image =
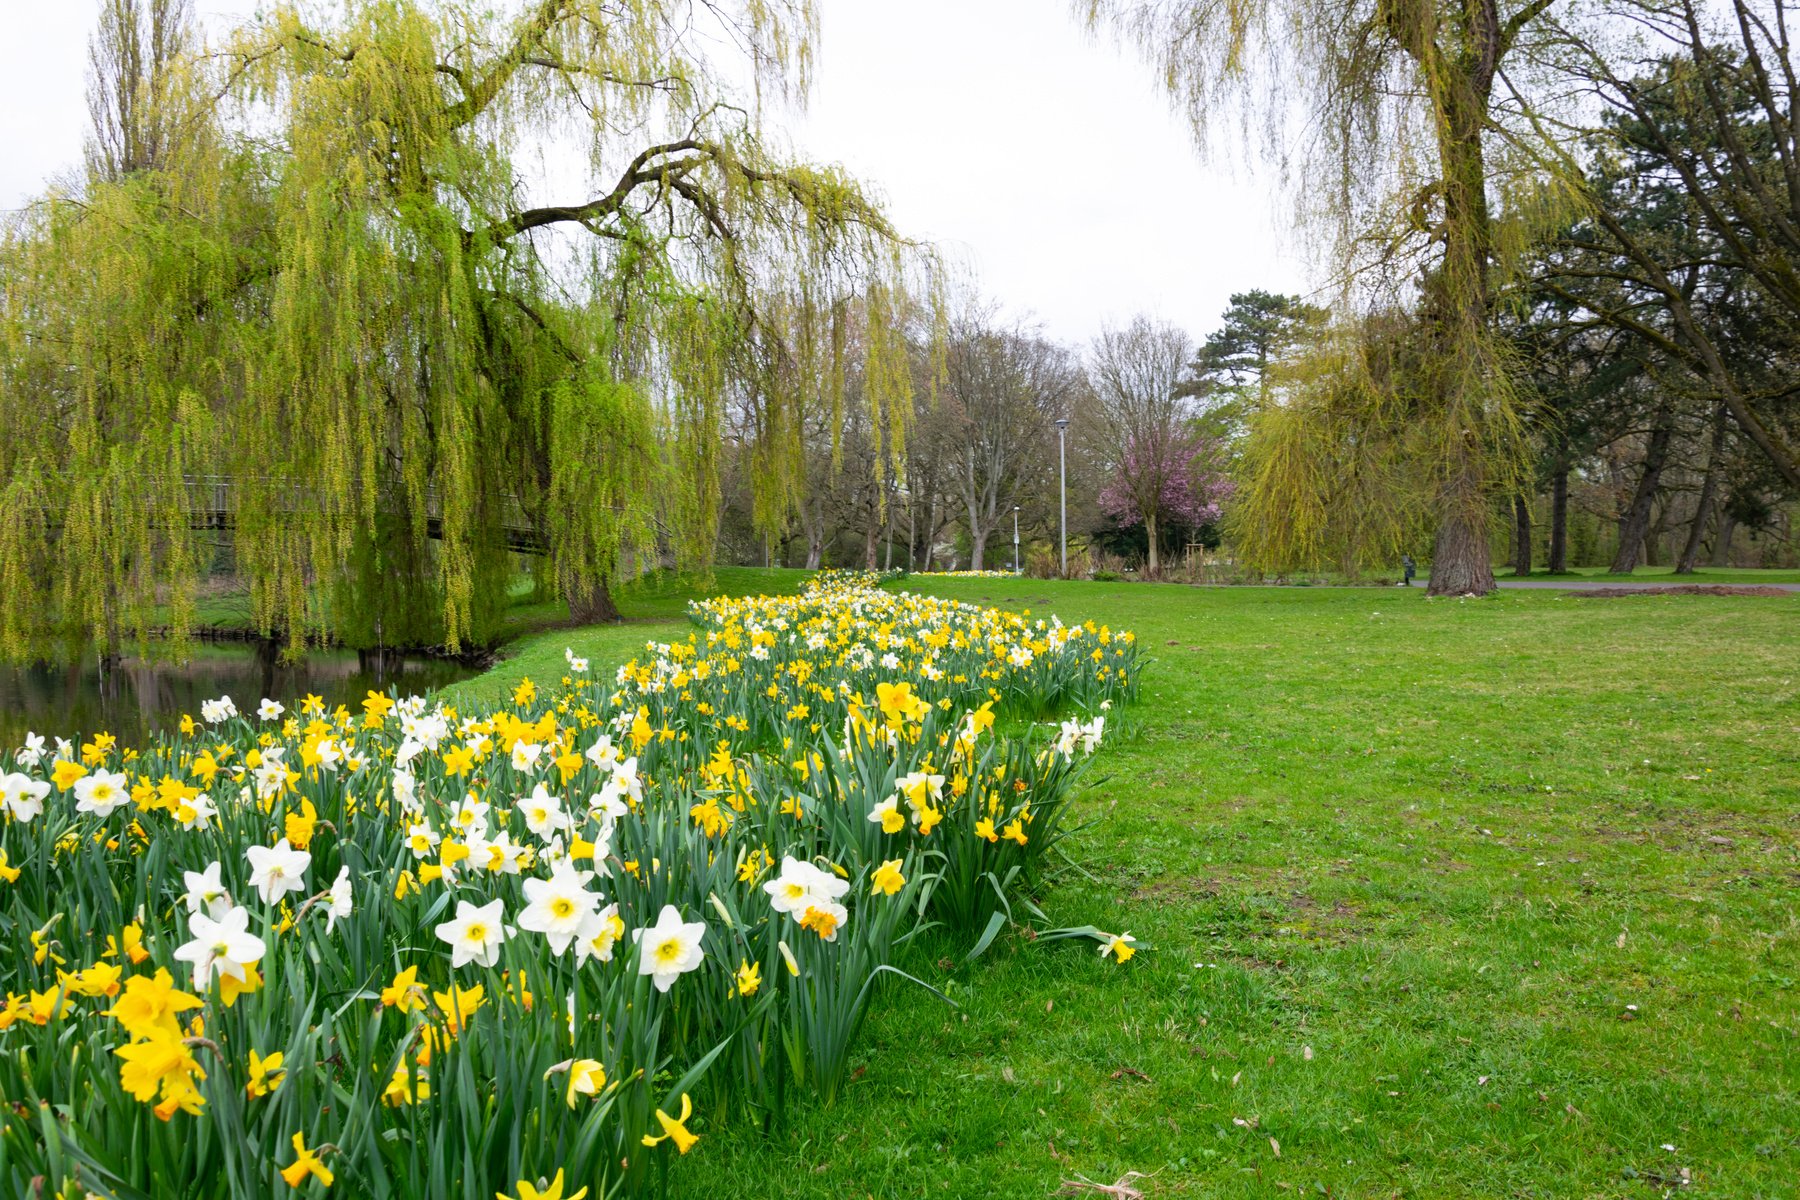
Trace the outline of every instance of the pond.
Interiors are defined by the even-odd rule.
[[[122,666],[103,678],[95,660],[76,665],[0,669],[0,750],[20,747],[27,731],[73,739],[104,730],[118,736],[120,746],[136,746],[153,730],[174,727],[183,713],[199,716],[201,701],[229,694],[247,717],[265,697],[280,701],[292,712],[307,693],[322,695],[329,709],[342,702],[353,710],[368,691],[396,687],[401,694],[421,693],[473,676],[479,669],[445,659],[418,657],[386,662],[384,670],[365,670],[354,650],[313,650],[298,664],[284,666],[267,663],[253,643],[196,645],[187,663],[148,662],[128,657]]]

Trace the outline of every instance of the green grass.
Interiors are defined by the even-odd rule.
[[[856,1078],[837,1107],[802,1109],[784,1132],[696,1124],[704,1139],[673,1175],[675,1195],[753,1198],[1045,1196],[1078,1177],[1106,1184],[1133,1170],[1149,1196],[1651,1197],[1674,1193],[1684,1167],[1698,1196],[1793,1197],[1800,1172],[1800,849],[1800,597],[1568,599],[1555,592],[1509,592],[1484,601],[1427,601],[1421,591],[1227,589],[1003,580],[915,580],[921,591],[1136,628],[1154,659],[1128,733],[1104,750],[1082,807],[1094,824],[1070,842],[1075,860],[1039,898],[1054,923],[1126,928],[1155,946],[1121,969],[1078,942],[1038,943],[1014,930],[971,967],[932,946],[907,965],[956,998],[958,1010],[898,983],[885,991],[865,1032]],[[674,584],[629,606],[659,622],[546,635],[460,695],[499,695],[522,673],[558,678],[565,643],[607,665],[648,639],[683,632]],[[718,572],[723,590],[762,586],[761,575]]]
[[[1536,570],[1531,577],[1550,580],[1575,579],[1598,581],[1651,581],[1660,583],[1715,584],[1800,583],[1800,570],[1788,569],[1728,568],[1699,567],[1692,574],[1676,576],[1672,565],[1658,566],[1640,566],[1633,574],[1617,574],[1600,567],[1575,568],[1567,572],[1556,574]],[[1509,566],[1496,566],[1496,577],[1503,581],[1513,577]]]
[[[552,628],[522,635],[502,648],[503,659],[492,670],[441,691],[450,704],[487,706],[504,701],[524,677],[546,684],[560,680],[567,672],[564,648],[591,659],[597,670],[607,670],[637,654],[647,641],[683,636],[692,628],[686,617],[688,601],[700,595],[783,594],[798,591],[812,573],[798,569],[718,567],[707,580],[663,571],[619,588],[614,598],[625,620],[621,625]],[[558,602],[555,610],[564,617],[568,610]]]

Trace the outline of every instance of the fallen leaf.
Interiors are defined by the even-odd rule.
[[[1146,1082],[1152,1082],[1148,1075],[1134,1068],[1121,1068],[1112,1072],[1110,1079],[1118,1080],[1126,1076],[1142,1079]]]
[[[1136,1179],[1148,1177],[1142,1173],[1130,1171],[1110,1185],[1096,1183],[1079,1175],[1073,1180],[1061,1180],[1061,1194],[1080,1194],[1091,1192],[1110,1197],[1114,1200],[1142,1200],[1143,1193],[1131,1185]]]
[[[1275,1158],[1279,1159],[1281,1155],[1280,1143],[1273,1137],[1269,1137],[1269,1143]]]
[[[1313,1059],[1313,1049],[1309,1046],[1305,1046],[1303,1049],[1303,1060],[1310,1061]]]

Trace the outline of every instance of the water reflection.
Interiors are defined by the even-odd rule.
[[[127,658],[122,667],[103,677],[95,661],[67,666],[0,669],[0,749],[20,746],[27,730],[68,738],[104,730],[114,733],[126,747],[140,743],[148,731],[173,726],[184,712],[198,717],[201,701],[229,693],[246,716],[264,697],[275,698],[294,710],[307,692],[321,695],[330,707],[342,702],[354,708],[368,690],[396,686],[402,694],[422,692],[472,676],[476,670],[451,661],[423,657],[385,663],[385,670],[364,670],[354,650],[312,651],[302,663],[284,667],[268,660],[251,644],[197,645],[189,662],[180,666]]]

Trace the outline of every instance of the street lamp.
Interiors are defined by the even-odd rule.
[[[1020,573],[1020,559],[1019,550],[1020,546],[1019,527],[1019,521],[1020,505],[1013,506],[1014,528],[1013,542],[1014,546],[1014,571],[1015,575]]]
[[[1067,578],[1066,498],[1066,431],[1069,421],[1066,417],[1055,420],[1059,438],[1059,532],[1061,576]]]

